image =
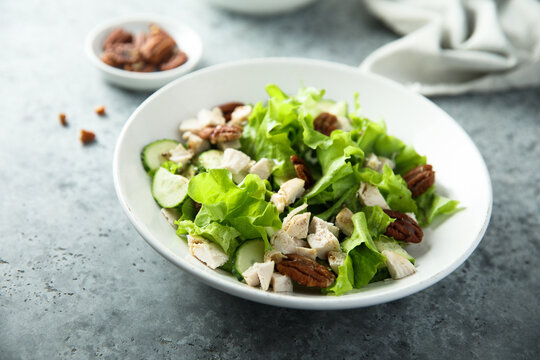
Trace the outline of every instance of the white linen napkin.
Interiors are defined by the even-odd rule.
[[[368,9],[394,31],[404,37],[382,47],[367,57],[360,66],[362,71],[374,73],[393,79],[404,84],[425,95],[449,95],[475,91],[480,92],[526,87],[540,85],[540,0],[366,0]]]

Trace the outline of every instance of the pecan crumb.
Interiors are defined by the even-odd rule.
[[[276,264],[277,271],[284,275],[288,276],[293,280],[302,285],[310,287],[314,287],[325,288],[331,286],[335,280],[335,276],[332,272],[322,265],[306,257],[295,254],[287,254],[286,257]]]
[[[290,159],[294,167],[297,174],[297,177],[303,180],[304,180],[304,189],[308,189],[313,185],[314,181],[313,177],[309,169],[303,159],[302,159],[295,155],[290,155]]]
[[[94,112],[95,110],[95,113],[101,116],[105,115],[106,111],[105,112],[105,107],[102,105],[98,105],[100,106],[95,107]]]
[[[95,134],[94,132],[82,129],[80,131],[80,141],[85,145],[89,144],[95,141]]]
[[[68,126],[67,118],[65,113],[59,113],[59,120],[61,125],[65,127]]]
[[[383,211],[389,216],[394,219],[394,222],[390,223],[385,231],[385,235],[392,237],[397,240],[400,241],[415,243],[420,243],[423,238],[423,232],[421,228],[416,221],[407,215],[403,213],[396,211],[384,209]]]
[[[416,197],[422,194],[430,187],[434,184],[435,180],[435,173],[432,168],[432,165],[426,164],[414,168],[403,175],[403,178],[407,184],[407,186],[411,192],[413,197]]]
[[[323,112],[317,116],[314,120],[313,125],[315,130],[329,137],[331,133],[338,128],[338,120],[336,116],[327,112]]]

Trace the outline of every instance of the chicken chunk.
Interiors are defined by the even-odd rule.
[[[210,149],[210,143],[206,140],[205,140],[194,134],[190,133],[187,139],[187,144],[190,151],[195,155],[197,155],[205,151]]]
[[[385,157],[374,155],[376,154],[372,153],[366,157],[364,164],[364,166],[372,169],[381,173],[382,173],[384,167],[387,163],[389,165],[392,170],[395,166],[395,162],[390,159]]]
[[[169,224],[175,229],[178,227],[175,222],[179,219],[180,215],[177,210],[178,209],[172,208],[162,208],[161,211],[162,214]]]
[[[303,194],[304,190],[304,180],[298,178],[294,178],[282,184],[278,192],[272,195],[271,200],[277,208],[279,213],[283,212],[284,208],[292,203]]]
[[[272,236],[271,240],[271,244],[274,249],[284,254],[288,254],[295,253],[297,245],[293,237],[292,237],[282,230],[280,230]]]
[[[221,248],[216,244],[209,241],[202,237],[188,235],[188,244],[192,255],[212,269],[215,269],[225,264],[229,260],[229,256],[225,254]]]
[[[346,207],[345,206],[336,216],[336,221],[335,223],[340,230],[347,236],[351,236],[354,230],[354,226],[351,219],[354,214],[353,214],[351,210]]]
[[[384,198],[377,187],[367,183],[361,183],[360,187],[358,191],[359,200],[366,206],[379,206],[383,209],[390,209]]]
[[[292,292],[293,290],[293,285],[291,280],[288,276],[277,273],[273,273],[272,276],[271,281],[272,287],[274,292]]]
[[[325,228],[329,230],[335,237],[339,237],[339,228],[333,224],[329,222],[327,222],[317,217],[313,217],[313,218],[309,227],[309,233],[315,233],[320,229]]]
[[[224,151],[222,163],[222,167],[229,170],[233,175],[238,174],[247,173],[246,169],[247,170],[251,163],[251,158],[247,155],[240,151],[233,149],[229,148]]]
[[[322,259],[327,259],[329,251],[340,251],[340,245],[338,240],[336,236],[326,227],[319,227],[316,233],[308,234],[307,240],[309,244],[312,249],[316,250],[318,257]]]
[[[249,105],[244,105],[242,106],[237,106],[232,113],[231,116],[230,124],[238,125],[242,126],[248,119],[252,111],[252,107]]]
[[[340,251],[330,251],[328,254],[328,261],[330,266],[335,273],[338,274],[338,270],[341,265],[343,265],[347,255],[344,252]]]
[[[180,163],[184,165],[188,164],[193,156],[193,152],[187,149],[181,144],[180,144],[172,150],[171,149],[167,155],[169,160],[174,162],[176,163]]]
[[[272,275],[274,272],[274,267],[275,263],[272,261],[268,261],[270,262],[255,263],[249,268],[242,273],[242,275],[246,281],[247,285],[254,286],[260,285],[263,290],[268,290],[270,283],[272,279]]]
[[[273,167],[273,163],[269,159],[263,158],[250,167],[249,172],[249,173],[258,175],[262,180],[266,180],[271,174],[271,172]]]
[[[303,256],[315,261],[317,257],[317,251],[314,249],[307,247],[296,247],[295,253],[301,256]]]
[[[402,256],[390,250],[382,250],[382,255],[386,257],[386,264],[388,268],[390,274],[393,279],[400,279],[410,275],[416,272],[416,268],[409,260]]]
[[[307,237],[311,213],[307,212],[302,214],[293,216],[288,222],[283,225],[282,229],[291,237],[299,239],[303,239]]]

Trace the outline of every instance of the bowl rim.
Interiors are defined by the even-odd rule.
[[[116,77],[120,77],[134,79],[142,81],[148,81],[165,80],[171,78],[177,77],[190,71],[198,64],[202,56],[203,46],[200,36],[189,26],[183,22],[162,15],[152,14],[132,14],[111,18],[95,26],[89,33],[86,38],[85,45],[85,53],[90,60],[98,69]],[[141,22],[156,23],[170,28],[179,27],[190,34],[201,50],[193,54],[187,53],[189,62],[171,70],[159,71],[148,73],[129,71],[121,69],[105,64],[94,50],[93,45],[96,38],[105,32],[110,30],[115,27],[122,27],[123,25],[132,22]],[[172,34],[170,34],[178,44],[179,39]]]
[[[356,71],[367,77],[383,83],[387,86],[410,92],[407,88],[400,84],[378,75],[365,73],[357,68],[348,65],[322,60],[292,57],[271,57],[269,58],[255,58],[229,62],[211,66],[201,69],[167,84],[152,94],[133,112],[124,125],[118,137],[114,153],[113,164],[113,175],[115,190],[121,206],[136,230],[150,246],[166,259],[175,265],[208,285],[232,295],[253,301],[269,305],[307,310],[338,310],[365,307],[384,303],[403,298],[425,289],[443,279],[464,263],[476,248],[482,239],[488,227],[492,212],[493,196],[491,179],[484,158],[476,145],[458,122],[439,107],[421,94],[415,93],[424,102],[439,109],[464,137],[477,152],[482,163],[482,168],[477,170],[483,173],[489,201],[482,226],[467,249],[447,267],[425,280],[416,282],[398,291],[391,290],[373,295],[360,298],[356,297],[359,293],[340,296],[300,297],[265,291],[247,286],[239,282],[235,285],[223,281],[209,272],[203,272],[186,262],[178,261],[172,251],[156,240],[150,232],[145,230],[138,222],[128,205],[120,183],[119,164],[119,154],[123,144],[127,130],[138,115],[151,101],[179,83],[200,75],[219,71],[227,68],[258,64],[307,64],[339,70]],[[361,293],[367,295],[369,291]]]

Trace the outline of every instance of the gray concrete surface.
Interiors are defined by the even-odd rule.
[[[201,34],[206,48],[201,67],[241,58],[267,56],[305,56],[356,65],[372,51],[395,37],[366,13],[359,0],[325,0],[298,13],[280,17],[259,19],[230,14],[205,6],[203,1],[0,1],[0,359],[106,358],[153,359],[179,358],[224,359],[236,358],[353,359],[533,359],[540,350],[539,206],[540,180],[540,89],[433,99],[462,125],[477,144],[490,169],[494,190],[493,218],[484,240],[466,263],[441,282],[420,293],[392,303],[351,311],[313,312],[275,308],[238,299],[197,282],[159,256],[135,232],[117,202],[111,175],[113,147],[124,121],[148,94],[121,90],[103,83],[83,54],[83,41],[88,31],[103,19],[128,13],[151,12],[173,16],[192,25]],[[77,139],[78,128],[94,129],[99,139],[95,145],[82,148]],[[95,105],[104,104],[109,115],[100,119],[92,111]],[[65,112],[71,125],[65,129],[58,125],[57,113]]]

